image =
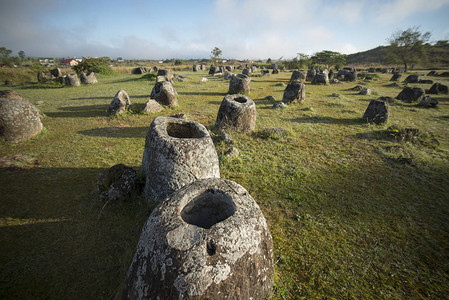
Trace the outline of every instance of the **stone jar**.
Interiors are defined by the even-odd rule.
[[[183,186],[200,179],[213,177],[220,178],[218,156],[214,144],[207,130],[202,124],[189,120],[170,117],[156,117],[151,124],[147,132],[142,162],[142,170],[146,178],[144,193],[148,202],[160,202]]]
[[[250,92],[250,85],[251,79],[249,76],[242,74],[236,74],[230,78],[229,90],[229,94],[249,94]]]
[[[283,97],[282,101],[285,103],[297,103],[295,102],[303,103],[305,99],[306,92],[305,91],[305,84],[297,80],[295,81],[291,81],[284,90]]]
[[[272,238],[265,219],[258,205],[245,189],[235,182],[223,179],[210,178],[197,181],[181,189],[153,210],[142,231],[133,260],[129,268],[122,294],[122,299],[266,299],[273,285],[273,253]]]
[[[306,80],[307,74],[308,73],[304,70],[294,70],[292,73],[290,80],[290,81],[301,80]]]
[[[66,86],[80,86],[80,82],[76,74],[69,74],[65,76],[64,77],[64,82]]]
[[[389,106],[387,102],[379,100],[371,100],[362,118],[363,121],[368,123],[383,124],[381,123],[386,124],[388,120],[389,114]]]
[[[161,80],[156,82],[151,92],[150,97],[151,99],[155,99],[159,104],[167,106],[172,107],[178,106],[177,96],[176,98],[177,93],[173,85],[170,81],[164,81],[164,77],[162,76],[157,76],[158,80]]]
[[[223,128],[228,127],[232,127],[241,132],[250,132],[254,130],[256,125],[256,106],[253,100],[248,97],[244,95],[238,94],[232,95],[226,95],[222,101],[218,112],[216,122],[216,126]]]

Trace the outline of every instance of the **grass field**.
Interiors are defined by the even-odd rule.
[[[281,100],[284,88],[276,83],[289,81],[291,73],[283,72],[277,75],[252,78],[250,97],[257,105],[257,131],[250,134],[230,133],[241,156],[233,159],[220,158],[221,177],[236,181],[247,189],[262,209],[273,237],[275,252],[275,283],[271,299],[306,299],[317,298],[340,299],[445,299],[449,293],[449,95],[435,96],[440,102],[438,108],[426,109],[400,102],[392,104],[389,125],[362,124],[361,118],[370,100],[382,96],[396,96],[402,89],[388,86],[391,75],[378,74],[378,81],[364,81],[325,86],[306,85],[306,101],[302,104],[292,104],[283,110],[271,110],[272,103],[263,99],[269,95]],[[106,115],[108,105],[119,88],[127,91],[133,104],[142,105],[148,98],[154,82],[139,80],[139,75],[121,74],[99,78],[99,84],[69,88],[35,83],[9,86],[33,103],[41,100],[46,102],[38,108],[46,115],[42,120],[46,129],[34,139],[18,144],[0,144],[0,156],[27,155],[29,159],[16,168],[0,169],[0,232],[1,270],[0,299],[111,299],[118,292],[135,250],[141,229],[152,209],[140,198],[133,202],[104,205],[98,201],[96,186],[98,172],[120,162],[139,170],[147,130],[154,117],[182,113],[212,129],[219,106],[228,89],[229,82],[200,72],[179,71],[190,80],[174,83],[178,94],[179,107],[154,114],[126,114],[113,118]],[[385,130],[391,125],[418,128],[422,133],[414,139],[402,141],[393,139]],[[261,135],[265,127],[281,127],[290,131],[285,137]],[[373,95],[362,96],[351,90],[357,83],[373,89]],[[215,137],[218,154],[230,148]],[[441,77],[427,77],[447,85],[449,81]],[[207,83],[198,83],[202,76],[210,78]],[[431,87],[417,84],[412,86]]]

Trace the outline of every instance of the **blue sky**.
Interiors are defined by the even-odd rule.
[[[337,1],[317,0],[238,0],[154,1],[150,0],[106,1],[84,0],[75,1],[55,0],[0,0],[0,47],[5,47],[14,51],[13,56],[22,49],[28,56],[64,57],[101,56],[154,59],[175,58],[209,58],[211,49],[217,46],[223,51],[222,57],[239,59],[294,58],[298,52],[309,54],[324,50],[338,51],[346,54],[368,50],[387,43],[387,39],[393,32],[417,26],[423,31],[432,32],[431,41],[449,39],[449,0],[341,0]]]

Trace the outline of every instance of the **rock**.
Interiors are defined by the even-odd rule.
[[[418,106],[420,106],[426,108],[433,108],[437,107],[438,103],[439,103],[437,99],[433,98],[432,98],[429,96],[424,96],[420,102],[419,102]]]
[[[408,103],[417,101],[420,102],[424,96],[425,94],[424,90],[420,88],[414,87],[416,88],[406,87],[399,93],[399,94],[396,98],[396,99],[401,100]]]
[[[234,67],[232,66],[226,66],[225,69],[230,72],[232,72],[234,69]]]
[[[205,71],[206,69],[206,65],[205,64],[201,64],[201,70]]]
[[[396,99],[391,97],[385,96],[381,96],[383,97],[380,97],[376,100],[381,101],[383,101],[388,103],[392,103],[396,102]]]
[[[358,77],[356,68],[346,67],[341,70],[338,71],[337,76],[340,79],[344,81],[356,81]]]
[[[216,73],[217,69],[217,67],[213,65],[212,64],[209,70],[209,73],[210,75],[214,75]]]
[[[169,117],[183,119],[187,120],[187,117],[185,113],[176,113],[178,114],[174,114]]]
[[[251,66],[251,72],[253,73],[257,72],[258,68],[255,66]]]
[[[417,75],[409,75],[404,81],[404,82],[409,83],[418,83],[419,81],[419,76]]]
[[[337,79],[335,78],[331,80],[330,83],[331,84],[340,84],[340,81]]]
[[[142,110],[143,112],[148,114],[162,111],[163,109],[161,105],[156,101],[152,99],[150,99],[143,105]]]
[[[427,75],[428,76],[432,76],[436,75],[436,72],[434,70],[430,71]]]
[[[262,70],[261,73],[262,76],[270,76],[270,71],[268,70]]]
[[[43,105],[45,102],[41,100],[39,101],[38,101],[34,104],[37,106]]]
[[[175,79],[180,82],[184,82],[188,81],[188,78],[184,76],[180,75],[177,75],[176,74]]]
[[[80,82],[76,74],[69,74],[65,76],[64,77],[64,82],[66,86],[80,86]]]
[[[329,81],[332,81],[335,75],[334,71],[332,70],[330,70],[328,75]]]
[[[249,76],[251,72],[250,69],[246,68],[242,70],[242,74]]]
[[[200,79],[201,84],[202,83],[206,82],[209,80],[207,78],[203,77]]]
[[[250,92],[250,86],[251,78],[246,75],[242,74],[236,74],[230,78],[229,90],[229,94],[249,94]]]
[[[167,81],[172,83],[168,77],[164,76],[156,76],[156,83],[161,82]]]
[[[123,113],[127,110],[128,110],[131,103],[128,95],[126,91],[122,90],[119,90],[114,97],[109,106],[108,113],[110,115],[117,115]]]
[[[197,64],[194,64],[193,67],[193,72],[197,72],[197,71],[201,70],[201,66]]]
[[[20,94],[15,91],[11,90],[0,90],[0,98],[11,99],[18,99],[24,101],[26,101]]]
[[[167,77],[169,81],[173,81],[174,77],[173,71],[170,69],[159,69],[157,73],[157,76],[163,76]]]
[[[283,102],[276,102],[278,103],[274,103],[272,107],[272,109],[283,109],[288,106]]]
[[[389,115],[389,107],[387,102],[376,100],[371,100],[368,107],[365,112],[362,118],[364,122],[371,123],[379,124],[383,123],[387,123]]]
[[[224,71],[223,76],[224,79],[226,80],[230,80],[230,79],[234,74],[229,71],[225,70],[227,71]]]
[[[420,79],[418,82],[418,83],[423,84],[433,84],[433,81],[431,80]]]
[[[370,73],[375,73],[375,68],[369,68],[368,71]]]
[[[292,73],[290,80],[290,81],[301,80],[306,80],[307,75],[307,71],[303,70],[294,70]]]
[[[299,81],[291,81],[284,90],[283,97],[282,101],[286,103],[294,103],[296,102],[303,103],[305,99],[305,84]]]
[[[0,138],[6,142],[17,143],[33,138],[40,133],[43,127],[40,118],[40,111],[33,105],[30,102],[17,99],[0,98]]]
[[[269,95],[270,96],[267,96],[263,99],[265,100],[272,101],[270,102],[275,102],[276,100],[274,97]]]
[[[310,69],[307,71],[306,80],[307,81],[312,81],[314,78],[316,74],[316,70],[314,69]]]
[[[249,132],[255,130],[256,120],[256,107],[254,101],[248,97],[244,95],[238,94],[233,94],[229,95],[226,95],[222,101],[218,112],[216,120],[215,125],[220,128],[224,128],[231,127],[240,132]]]
[[[273,69],[271,74],[279,74],[279,69]]]
[[[90,72],[87,74],[85,74],[84,72],[80,74],[80,80],[82,84],[93,84],[98,82],[96,78],[96,76],[94,72]]]
[[[275,127],[268,127],[266,128],[265,128],[259,132],[259,136],[266,139],[266,138],[277,139],[284,137],[288,135],[289,135],[289,131],[283,128]]]
[[[363,90],[365,88],[363,86],[359,85],[356,86],[350,89],[354,91],[359,91],[359,92]]]
[[[63,76],[62,72],[60,68],[57,68],[50,70],[50,74],[55,77],[57,77],[55,78],[61,77]]]
[[[395,75],[394,73],[390,79],[390,81],[398,81],[402,76],[401,74],[397,73],[395,73]]]
[[[127,299],[266,299],[270,293],[273,283],[274,269],[272,239],[265,219],[256,202],[243,187],[230,180],[211,178],[196,181],[178,191],[156,208],[152,212],[143,228],[132,262],[128,270],[121,298]]]
[[[104,202],[112,201],[112,202],[129,200],[132,196],[136,190],[137,172],[130,167],[121,164],[117,164],[108,169],[102,171],[99,175],[97,184],[100,200]]]
[[[371,95],[371,89],[365,88],[364,88],[358,93],[361,95]]]
[[[147,73],[147,69],[144,67],[137,67],[133,69],[132,69],[131,73],[134,74],[142,74]]]
[[[233,147],[231,147],[231,148],[227,150],[224,154],[226,157],[230,158],[234,157],[238,157],[239,156],[239,152],[237,148]]]
[[[425,93],[432,94],[448,94],[448,86],[438,83],[436,83],[432,85],[432,87]]]
[[[229,145],[234,143],[231,136],[228,133],[224,132],[223,133],[221,136],[221,139],[227,144]]]
[[[319,73],[317,74],[316,74],[312,81],[312,84],[325,84],[325,85],[329,84],[328,74],[326,73]]]
[[[332,93],[331,96],[332,97],[340,97],[340,94],[336,93]]]
[[[157,73],[159,69],[157,66],[155,66],[152,68],[152,72],[153,72]]]
[[[171,82],[169,81],[163,81],[161,82],[156,82],[155,86],[154,86],[150,95],[150,98],[155,100],[161,104],[166,106],[173,107],[177,106],[178,104],[177,98],[176,95],[177,94]]]
[[[275,86],[279,86],[284,87],[286,86],[286,84],[282,82],[277,83]]]
[[[146,177],[144,193],[148,202],[160,202],[179,189],[184,186],[200,179],[213,177],[220,178],[218,158],[214,145],[208,131],[202,124],[189,120],[167,117],[156,117],[151,124],[147,132],[142,162],[142,170]]]

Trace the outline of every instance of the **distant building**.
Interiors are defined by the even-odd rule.
[[[78,61],[75,59],[66,59],[60,62],[61,67],[62,66],[74,66],[78,64]]]
[[[39,58],[39,62],[41,65],[48,66],[54,66],[54,62],[53,58]]]

